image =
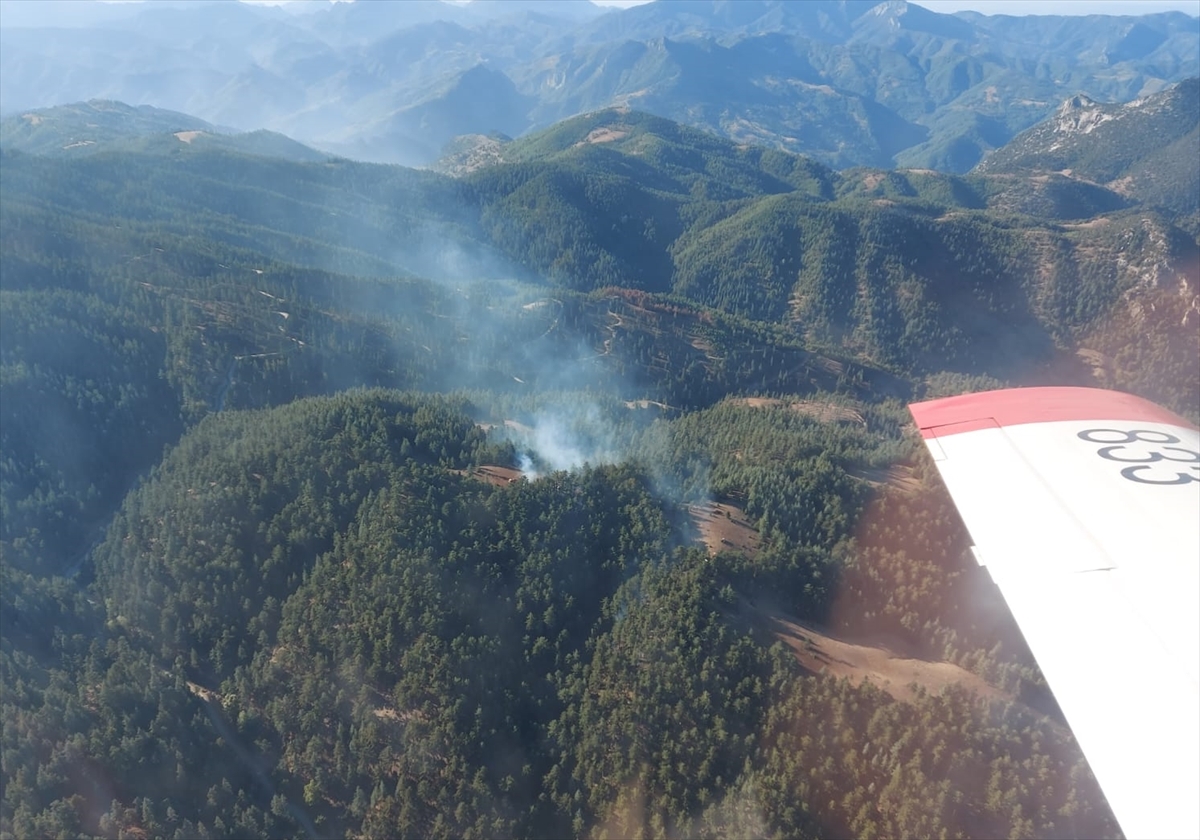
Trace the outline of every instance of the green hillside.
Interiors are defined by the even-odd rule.
[[[114,151],[133,151],[169,154],[187,146],[215,148],[238,153],[298,161],[322,161],[330,157],[276,132],[262,130],[240,133],[217,127],[191,116],[148,106],[132,107],[120,102],[94,100],[82,103],[34,110],[0,120],[0,145],[6,149],[53,157],[76,157]]]
[[[75,104],[35,110],[19,115],[7,116],[0,124],[0,143],[5,147],[42,155],[84,154],[93,152],[95,146],[105,146],[119,140],[150,135],[192,131],[214,133],[219,130],[203,120],[185,114],[147,106],[135,107],[117,101],[94,100]]]
[[[1200,208],[1200,180],[1195,163],[1200,152],[1200,79],[1190,78],[1164,91],[1120,105],[1100,104],[1083,95],[1066,100],[1055,115],[1022,133],[978,165],[977,173],[1066,173],[1072,180],[1103,184],[1124,196],[1189,218],[1191,227]]]
[[[0,836],[259,837],[691,836],[1119,836],[1108,807],[999,595],[968,552],[969,540],[910,427],[908,400],[1012,384],[1092,384],[1129,390],[1200,418],[1195,310],[1197,243],[1173,214],[1103,188],[1021,174],[951,176],[918,170],[834,172],[805,158],[726,141],[634,111],[608,109],[496,147],[494,157],[461,177],[343,160],[297,160],[273,137],[253,152],[131,124],[119,146],[79,157],[0,147],[0,712],[3,716]]]

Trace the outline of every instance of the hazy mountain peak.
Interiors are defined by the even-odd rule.
[[[905,0],[885,0],[854,20],[853,26],[860,35],[870,32],[885,37],[903,32],[922,33],[955,40],[972,40],[973,28],[969,23],[951,15],[937,13]]]
[[[1104,104],[1080,93],[1065,100],[1051,117],[1023,133],[984,160],[975,171],[988,174],[1006,174],[1060,172],[1071,177],[1106,185],[1123,196],[1136,198],[1186,214],[1195,212],[1200,181],[1196,160],[1200,159],[1200,79],[1192,78],[1160,92],[1140,97],[1124,104]]]
[[[1159,93],[1140,97],[1129,102],[1115,105],[1100,103],[1085,94],[1080,93],[1065,100],[1058,110],[1052,124],[1054,132],[1061,135],[1079,133],[1088,134],[1109,121],[1140,117],[1174,107],[1187,110],[1189,99],[1193,100],[1193,110],[1199,79],[1190,79]]]
[[[1099,105],[1096,101],[1085,94],[1080,93],[1066,99],[1060,107],[1060,114],[1069,112],[1075,109],[1089,108]]]
[[[459,133],[518,132],[622,102],[732,138],[816,156],[830,166],[907,166],[964,171],[1027,127],[1056,113],[1064,97],[1079,90],[1099,102],[1128,101],[1194,73],[1200,34],[1188,15],[990,16],[939,14],[904,0],[662,0],[627,9],[604,11],[583,0],[454,3],[429,0],[338,2],[300,16],[246,4],[100,3],[107,25],[68,29],[21,29],[6,0],[0,36],[0,103],[9,111],[100,97],[190,111],[208,120],[248,128],[268,128],[379,160],[424,165],[434,160],[449,135],[431,136],[420,124],[393,119],[446,94],[451,80],[481,62],[507,76],[517,91],[488,86],[479,70],[465,78],[481,95],[465,98],[489,106],[485,120],[465,114],[437,121]],[[27,4],[13,7],[51,18],[53,12]]]
[[[1053,125],[1054,131],[1060,134],[1078,132],[1089,133],[1098,126],[1116,117],[1112,111],[1084,94],[1078,94],[1064,101],[1057,113],[1057,118]]]

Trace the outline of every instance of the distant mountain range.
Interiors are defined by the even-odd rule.
[[[95,100],[28,112],[0,120],[0,142],[4,147],[50,157],[77,156],[117,150],[154,152],[166,152],[184,145],[208,149],[218,148],[230,151],[295,161],[316,161],[328,159],[329,155],[310,148],[278,133],[265,130],[242,132],[218,127],[196,117],[149,106],[134,107],[121,102]]]
[[[976,169],[979,174],[1058,174],[1078,181],[1104,185],[1122,195],[1194,218],[1200,205],[1200,78],[1191,78],[1159,94],[1144,97],[1122,105],[1102,105],[1081,94],[1065,101],[1053,116],[1026,131],[983,161]]]
[[[454,4],[431,0],[343,3],[305,14],[230,2],[123,4],[44,4],[8,0],[0,27],[0,97],[6,115],[80,100],[107,99],[183,111],[220,125],[278,131],[321,149],[370,160],[425,166],[457,135],[497,133],[516,136],[582,113],[623,105],[750,143],[807,154],[835,168],[900,166],[964,172],[1078,93],[1098,102],[1123,102],[1146,97],[1199,72],[1200,38],[1196,18],[1178,12],[1139,16],[1028,17],[937,14],[902,0],[813,0],[796,4],[777,0],[662,0],[622,11],[604,10],[582,0]]]

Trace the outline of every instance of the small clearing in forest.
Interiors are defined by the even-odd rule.
[[[698,533],[698,541],[705,545],[712,555],[724,550],[733,550],[742,551],[752,555],[758,552],[760,541],[758,532],[750,525],[741,509],[732,505],[724,503],[707,502],[699,505],[689,505],[687,509],[690,518]]]
[[[851,408],[828,402],[813,400],[804,400],[789,402],[776,398],[747,397],[730,399],[729,402],[753,408],[760,408],[785,406],[799,414],[811,417],[819,422],[847,422],[865,426],[866,422],[860,413]]]
[[[914,697],[914,684],[932,694],[938,694],[951,685],[959,685],[985,698],[1011,700],[1008,695],[987,683],[980,677],[954,664],[902,657],[882,647],[840,641],[815,629],[812,625],[778,616],[766,618],[776,636],[791,648],[802,666],[809,671],[838,678],[845,677],[856,685],[868,680],[898,700],[909,701]]]
[[[848,470],[848,473],[852,476],[866,481],[870,484],[877,486],[888,485],[894,487],[907,494],[917,493],[921,488],[921,482],[916,476],[912,467],[904,465],[895,465],[888,468],[871,469],[869,468]]]
[[[575,145],[592,144],[597,144],[616,141],[625,137],[628,135],[628,131],[604,127],[593,129],[585,138],[585,139]]]
[[[520,470],[515,468],[497,465],[482,465],[472,470],[450,470],[455,474],[469,477],[501,487],[505,487],[524,477],[524,473]]]

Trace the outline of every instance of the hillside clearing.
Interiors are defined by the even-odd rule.
[[[914,686],[918,686],[933,694],[938,694],[950,685],[958,685],[985,698],[1008,700],[1013,699],[978,676],[954,664],[901,657],[887,648],[838,640],[816,629],[812,625],[779,616],[767,616],[767,622],[775,636],[789,646],[802,666],[813,673],[848,679],[856,685],[868,680],[899,701],[911,701],[915,695]]]
[[[691,521],[697,531],[697,542],[706,546],[712,555],[724,550],[742,551],[754,556],[759,549],[760,540],[758,532],[746,521],[744,511],[737,507],[726,503],[709,502],[697,505],[689,505],[687,509]]]
[[[785,406],[796,413],[811,417],[821,423],[846,422],[866,426],[866,421],[859,412],[847,407],[824,401],[804,400],[788,402],[777,398],[746,397],[730,399],[729,403],[755,408],[778,407]]]

